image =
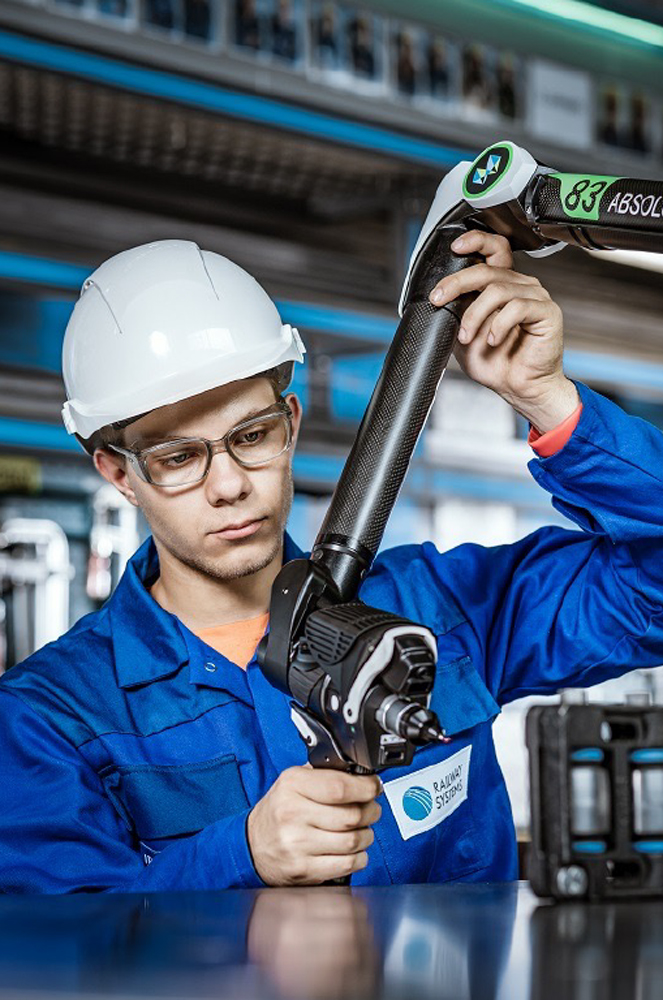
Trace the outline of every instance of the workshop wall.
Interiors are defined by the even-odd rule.
[[[290,523],[295,540],[306,548],[314,538],[397,324],[396,305],[407,260],[437,184],[447,169],[505,135],[557,168],[651,177],[663,172],[663,5],[651,2],[588,4],[581,21],[529,0],[422,0],[355,3],[323,0],[3,0],[0,10],[0,670],[6,669],[106,600],[147,526],[104,485],[59,421],[63,391],[59,360],[64,328],[83,279],[100,262],[123,248],[162,238],[186,238],[231,257],[254,274],[276,299],[284,321],[298,326],[308,347],[307,363],[294,382],[307,413],[294,467],[297,492]],[[514,541],[543,524],[563,523],[528,472],[527,428],[499,398],[471,383],[451,365],[384,538],[384,546],[433,539],[442,550],[469,540],[491,545]],[[663,429],[662,287],[659,262],[617,254],[611,259],[570,249],[553,258],[519,262],[547,286],[566,313],[566,371]],[[519,826],[526,822],[521,730],[523,706],[513,706],[496,724]],[[659,693],[657,673],[624,680],[618,690],[634,685]]]

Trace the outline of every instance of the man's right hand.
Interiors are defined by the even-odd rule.
[[[376,775],[359,776],[333,770],[314,769],[307,766],[297,766],[283,772],[265,796],[255,805],[248,818],[248,838],[254,865],[258,874],[267,885],[277,886],[317,884],[349,875],[365,867],[368,862],[367,849],[375,838],[370,826],[380,818],[382,808],[375,800],[383,788]]]

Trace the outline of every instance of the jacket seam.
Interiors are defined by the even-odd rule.
[[[78,753],[85,747],[99,739],[110,736],[126,736],[138,739],[146,739],[167,732],[180,726],[195,722],[204,717],[208,714],[229,704],[236,704],[232,698],[220,705],[213,706],[193,718],[184,720],[146,734],[128,731],[112,730],[97,734],[93,734],[87,739],[79,743],[72,741],[68,735],[27,698],[21,693],[8,686],[1,686],[0,692],[13,696],[70,744]],[[88,761],[85,762],[90,766]]]
[[[22,694],[8,686],[3,686],[1,691],[14,697],[18,700],[30,711],[37,716],[48,726],[52,729],[74,749],[78,752],[80,747],[95,739],[93,737],[82,744],[77,744],[71,740],[67,734],[49,718],[35,705],[27,698]],[[86,761],[86,763],[96,775],[96,770]]]
[[[576,441],[581,441],[596,451],[609,456],[612,460],[616,458],[621,462],[649,478],[658,485],[663,484],[663,480],[656,476],[650,471],[639,466],[621,454],[617,455],[592,439],[586,437],[581,433],[575,433],[574,437]],[[555,472],[548,465],[542,468],[542,470],[555,477]],[[568,468],[573,468],[573,463],[565,462],[565,466]],[[561,451],[550,457],[548,458],[553,460],[557,455],[561,455]],[[538,459],[544,463],[547,459]]]
[[[621,644],[627,640],[641,640],[645,638],[653,625],[653,615],[647,627],[641,634],[629,632],[619,638],[612,648],[601,659],[594,662],[585,668],[579,673],[573,675],[574,686],[583,687],[582,683],[575,683],[582,681],[589,672],[602,665],[610,658]],[[565,686],[561,678],[557,687],[553,689],[549,686],[524,688],[520,687],[506,689],[501,693],[506,697],[515,700],[520,697],[527,697],[533,695],[544,695],[549,696],[559,691],[560,687]],[[633,666],[634,670],[639,668]]]
[[[619,638],[605,655],[587,666],[579,673],[573,675],[574,681],[582,680],[586,674],[605,663],[615,652],[620,645],[627,640],[643,640],[653,627],[655,618],[663,613],[663,604],[657,610],[650,615],[646,628],[641,632],[627,632]],[[547,686],[540,688],[527,688],[517,687],[500,690],[500,696],[508,697],[514,700],[519,697],[525,697],[535,694],[551,695],[551,688]],[[636,583],[640,593],[644,593],[640,585],[640,568],[632,559],[632,564],[636,572]]]
[[[226,753],[201,761],[195,761],[172,764],[152,764],[148,763],[122,764],[113,762],[103,767],[99,774],[106,776],[106,774],[116,772],[121,775],[141,773],[171,773],[178,770],[190,772],[194,769],[201,771],[209,770],[222,763],[238,763],[235,753]]]
[[[194,717],[173,723],[159,730],[152,731],[148,733],[138,733],[130,731],[113,730],[100,733],[92,736],[81,743],[76,745],[76,749],[80,749],[88,745],[96,740],[111,736],[126,736],[133,737],[137,739],[145,739],[153,737],[177,728],[180,726],[195,722],[204,717],[211,712],[225,707],[229,704],[236,704],[239,699],[235,699],[229,698],[228,700],[219,705],[212,706]],[[249,708],[255,709],[251,706],[246,706]]]

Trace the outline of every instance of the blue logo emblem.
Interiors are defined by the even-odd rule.
[[[429,791],[423,787],[417,786],[413,786],[405,791],[402,802],[403,808],[408,817],[413,820],[420,821],[429,816],[433,808],[433,800]]]
[[[499,170],[501,159],[500,155],[490,154],[484,167],[476,167],[472,180],[473,184],[479,186],[485,185],[490,178]]]

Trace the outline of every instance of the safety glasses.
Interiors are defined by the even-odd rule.
[[[152,485],[169,488],[193,484],[204,480],[208,474],[215,453],[226,451],[237,464],[244,468],[252,468],[265,465],[277,458],[289,449],[292,443],[292,412],[286,401],[281,399],[264,410],[234,426],[221,438],[214,440],[202,438],[185,438],[163,443],[139,450],[131,450],[115,445],[107,445],[110,449],[126,457],[143,480]]]

